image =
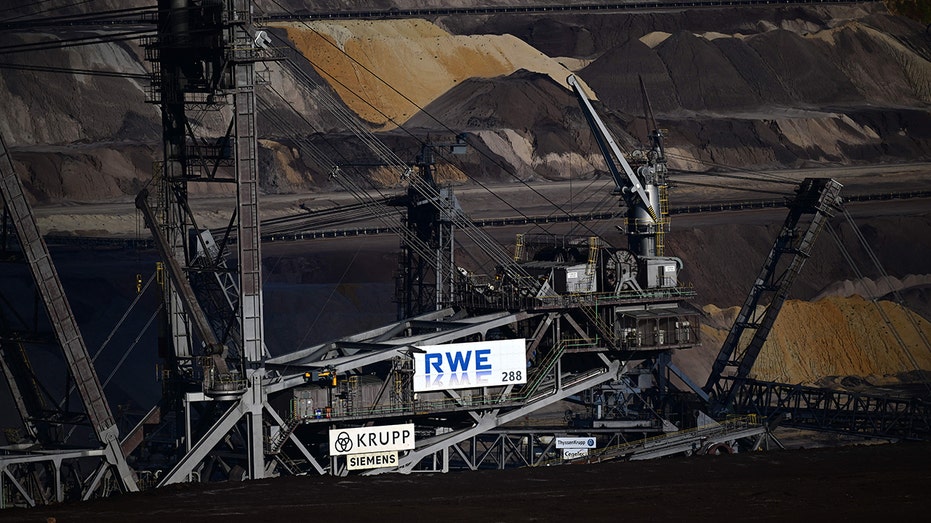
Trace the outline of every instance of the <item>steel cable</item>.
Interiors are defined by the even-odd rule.
[[[922,370],[916,359],[901,336],[898,330],[894,325],[886,312],[880,304],[878,296],[870,296],[869,300],[874,306],[889,329],[896,341],[915,370],[919,371],[921,377],[922,383],[931,395],[931,384],[921,371]],[[859,281],[865,280],[865,276],[855,261],[842,241],[839,235],[830,224],[827,224],[827,229],[845,260],[854,272]],[[860,239],[861,233],[845,208],[844,213],[853,229],[856,236]],[[927,341],[924,337],[919,327],[915,325],[916,329],[927,345]],[[915,323],[909,311],[906,309],[906,314],[910,320]],[[861,241],[861,245],[870,250],[868,246]]]

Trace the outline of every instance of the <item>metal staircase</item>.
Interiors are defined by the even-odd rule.
[[[279,428],[279,430],[270,441],[266,449],[266,454],[273,455],[279,454],[284,444],[298,426],[302,423],[302,419],[298,418],[290,418],[286,425]]]

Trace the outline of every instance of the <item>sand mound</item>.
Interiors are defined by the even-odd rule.
[[[593,88],[607,94],[609,85],[618,81],[616,72],[622,70],[646,70],[641,74],[652,92],[675,91],[680,97],[653,100],[656,111],[718,111],[760,107],[874,102],[921,103],[927,101],[931,87],[931,64],[926,55],[927,43],[911,41],[903,23],[880,15],[861,20],[851,20],[826,29],[809,22],[786,23],[757,30],[756,34],[717,31],[693,32],[684,27],[676,32],[652,31],[637,39],[628,40],[603,53],[584,73]],[[642,113],[635,77],[621,85],[610,99],[604,94],[603,99],[615,108],[638,114]]]
[[[320,75],[327,79],[345,103],[362,118],[376,125],[390,128],[403,123],[419,110],[467,78],[489,78],[511,74],[520,68],[547,74],[562,86],[572,71],[512,35],[455,36],[424,20],[385,20],[374,21],[313,22],[309,24],[290,24],[285,26],[288,36],[314,65]],[[403,91],[399,93],[390,87]]]
[[[931,286],[931,275],[909,275],[903,278],[888,276],[875,279],[867,278],[856,280],[846,280],[835,282],[824,289],[814,300],[818,300],[829,297],[846,297],[857,295],[869,299],[880,298],[894,292],[898,292],[917,287]]]
[[[931,370],[931,348],[923,341],[931,338],[931,323],[896,304],[887,301],[873,302],[857,296],[846,298],[828,298],[814,302],[790,300],[785,303],[764,346],[751,374],[752,378],[789,383],[814,384],[827,376],[877,376],[894,375],[915,369],[911,357],[922,370]],[[707,362],[708,353],[716,354],[727,334],[727,330],[738,312],[738,308],[721,309],[707,306],[704,311],[708,319],[703,326],[703,351]],[[892,326],[906,345],[908,353],[898,344]],[[707,376],[707,368],[704,372],[689,375],[700,377],[702,384]],[[686,364],[693,368],[698,363],[686,355]],[[883,312],[890,319],[889,325],[883,318]],[[915,329],[916,324],[925,338]]]
[[[650,48],[652,49],[663,42],[672,35],[666,32],[658,31],[654,31],[640,38],[639,40]]]

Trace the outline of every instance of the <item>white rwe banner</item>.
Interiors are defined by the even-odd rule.
[[[461,389],[527,383],[526,339],[504,340],[424,346],[417,347],[424,353],[414,353],[415,368],[414,385],[415,392]]]

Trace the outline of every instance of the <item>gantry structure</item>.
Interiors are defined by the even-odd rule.
[[[4,139],[0,135],[0,185],[4,206],[4,225],[11,224],[37,294],[36,305],[42,303],[54,340],[39,339],[37,324],[32,326],[25,321],[12,325],[13,318],[5,317],[0,357],[0,367],[10,388],[26,433],[20,446],[21,454],[4,458],[0,467],[0,509],[4,506],[3,500],[12,494],[21,496],[27,504],[62,502],[65,498],[65,477],[76,478],[80,486],[78,494],[83,500],[110,489],[135,492],[139,488],[120,446],[119,430],[68,300],[46,244],[39,230]],[[76,389],[84,410],[73,412],[64,405],[57,405],[44,388],[37,374],[31,367],[27,346],[51,343],[60,348],[67,363],[67,389]],[[75,448],[64,431],[79,426],[88,431],[96,444]],[[14,493],[6,492],[6,488],[12,488]]]
[[[133,432],[143,431],[150,422],[164,423],[169,415],[174,418],[174,429],[184,442],[181,458],[161,480],[160,485],[191,478],[206,454],[235,428],[242,439],[245,475],[261,479],[265,473],[263,454],[264,362],[263,317],[255,92],[256,62],[262,59],[264,40],[254,29],[252,3],[245,0],[202,2],[167,0],[159,1],[158,36],[146,43],[147,57],[153,68],[153,96],[149,101],[161,107],[163,128],[163,161],[156,166],[152,192],[144,191],[136,200],[168,269],[163,287],[164,353],[168,354],[168,395]],[[187,198],[193,184],[225,184],[233,195],[229,225],[219,239],[197,224]],[[235,244],[235,271],[231,271],[224,252]],[[198,120],[205,114],[212,115],[215,122],[211,127]],[[198,436],[192,427],[209,423],[210,428]]]
[[[159,474],[159,485],[209,476],[261,478],[269,474],[315,472],[344,473],[346,460],[319,451],[329,429],[373,423],[414,423],[422,437],[416,449],[400,457],[397,470],[412,470],[434,464],[447,469],[449,449],[519,420],[525,424],[538,423],[536,413],[557,407],[557,426],[566,429],[565,408],[555,406],[567,400],[599,406],[597,415],[572,416],[575,430],[638,435],[662,433],[673,425],[655,412],[666,399],[672,352],[698,344],[698,314],[683,301],[691,294],[677,284],[681,260],[661,256],[665,214],[665,165],[660,148],[638,157],[637,174],[617,152],[626,170],[618,178],[618,193],[630,185],[643,200],[628,200],[632,249],[614,249],[594,237],[558,239],[559,247],[525,236],[514,253],[505,253],[471,224],[448,188],[439,187],[433,175],[434,149],[464,147],[464,142],[424,145],[404,203],[407,217],[399,268],[399,322],[382,328],[269,359],[261,346],[261,295],[254,100],[255,63],[263,57],[263,32],[252,26],[246,2],[173,2],[160,3],[158,39],[146,45],[156,78],[152,101],[162,107],[164,160],[157,168],[153,188],[136,199],[165,263],[164,303],[169,394],[127,438],[143,446],[154,425],[171,425],[183,445],[175,449],[176,464]],[[416,354],[426,346],[499,340],[524,339],[526,364],[518,384],[416,392],[414,387]],[[216,182],[236,185],[236,202],[227,233],[216,238],[197,225],[186,201],[189,185]],[[457,232],[471,239],[497,263],[496,274],[481,277],[456,264],[454,242]],[[194,123],[191,114],[209,110],[230,117],[219,136]],[[226,254],[235,244],[238,279],[230,282]]]
[[[390,204],[406,209],[398,271],[398,321],[311,347],[287,347],[272,358],[264,339],[256,104],[257,63],[275,59],[270,36],[258,27],[248,0],[158,0],[158,35],[144,43],[153,79],[148,101],[161,108],[163,157],[154,167],[152,183],[135,199],[162,260],[159,352],[164,356],[163,397],[132,430],[119,434],[5,147],[0,148],[4,202],[82,402],[95,446],[49,452],[56,442],[35,381],[20,379],[29,364],[5,334],[0,360],[32,440],[45,444],[42,451],[2,457],[3,482],[26,504],[64,500],[62,462],[92,460],[92,472],[80,478],[82,498],[188,481],[255,479],[286,474],[349,474],[352,460],[334,444],[370,427],[411,427],[417,442],[365,474],[540,465],[560,461],[559,437],[590,440],[602,459],[642,459],[683,452],[734,452],[738,441],[760,445],[767,431],[762,421],[785,412],[787,402],[805,398],[811,418],[837,407],[823,404],[824,394],[750,380],[749,371],[819,231],[840,205],[840,185],[832,180],[808,179],[788,203],[790,214],[703,388],[672,363],[674,353],[700,345],[700,314],[689,303],[694,293],[679,282],[682,261],[666,252],[669,213],[663,133],[653,122],[647,147],[624,155],[577,78],[569,79],[615,183],[614,194],[625,209],[626,247],[614,247],[598,236],[519,235],[511,254],[474,226],[457,203],[451,188],[440,186],[434,177],[435,152],[442,147],[458,153],[467,141],[425,144],[408,177],[408,192]],[[230,199],[228,227],[212,232],[197,223],[188,196],[198,185],[218,186]],[[877,414],[877,403],[864,402],[869,422],[883,426],[882,437],[911,437],[926,430],[927,414],[889,403],[893,415]],[[462,370],[504,347],[517,348],[519,363],[490,383],[485,375],[464,372],[425,376],[431,366]],[[461,236],[496,265],[491,273],[478,273],[456,260]],[[847,417],[852,424],[863,420],[862,408]],[[752,417],[720,421],[736,411]],[[719,420],[694,412],[706,408]],[[467,345],[473,352],[448,352]]]

